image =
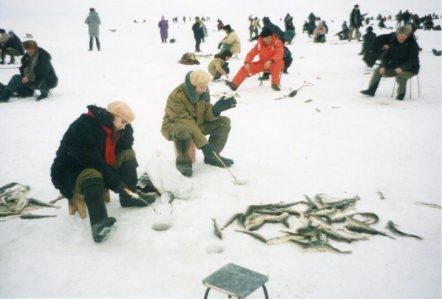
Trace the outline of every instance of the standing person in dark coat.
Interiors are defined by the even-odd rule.
[[[376,34],[373,32],[373,28],[372,26],[368,26],[366,29],[366,34],[363,35],[363,40],[362,49],[359,55],[365,55],[369,49],[370,49],[376,38]]]
[[[195,22],[192,27],[192,30],[194,35],[195,43],[196,41],[195,48],[195,52],[201,52],[200,47],[201,42],[204,38],[204,31],[203,26],[199,18],[200,17],[195,17]]]
[[[284,19],[285,31],[284,37],[286,42],[289,44],[291,44],[291,42],[295,35],[295,28],[293,24],[293,16],[291,16],[288,12]]]
[[[101,26],[101,21],[99,16],[97,12],[96,12],[94,8],[90,8],[90,11],[88,16],[85,21],[85,24],[87,24],[90,38],[89,41],[89,51],[93,51],[93,40],[95,37],[96,45],[99,52],[100,50],[99,29],[100,24]]]
[[[160,34],[162,42],[163,43],[167,43],[168,33],[168,31],[169,25],[167,20],[165,20],[164,16],[162,16],[160,22],[159,20],[158,26],[160,29]]]
[[[33,96],[35,88],[36,89],[40,90],[41,94],[37,97],[37,101],[44,99],[48,96],[50,89],[55,88],[58,82],[58,80],[51,62],[51,56],[47,51],[39,47],[36,42],[32,40],[28,40],[23,43],[26,53],[21,60],[20,74],[17,74],[12,77],[7,85],[0,95],[0,102],[8,102],[12,95],[15,93],[22,97]]]
[[[10,56],[10,60],[9,64],[14,64],[15,62],[15,56],[20,56],[25,54],[25,52],[22,43],[20,39],[13,31],[9,31],[8,34],[9,37],[5,43],[1,45],[0,51],[1,53],[1,64],[5,64],[5,59],[7,54],[8,55]]]
[[[396,37],[388,46],[388,48],[382,58],[381,66],[377,68],[374,71],[367,90],[360,91],[362,94],[374,96],[379,83],[382,77],[396,77],[396,81],[398,85],[396,100],[403,100],[405,93],[407,80],[418,73],[420,68],[418,55],[419,53],[419,47],[413,35],[411,35],[411,28],[403,26],[398,28],[396,32]]]
[[[359,29],[362,25],[363,17],[360,12],[359,7],[359,5],[355,5],[353,9],[350,14],[350,18],[349,22],[350,26],[350,31],[348,39],[348,41],[351,41],[353,37],[353,32],[356,31],[356,37],[358,41],[361,41],[361,34],[359,30]]]
[[[94,242],[100,242],[106,239],[110,230],[116,221],[115,217],[108,217],[103,195],[106,188],[118,193],[121,206],[126,207],[145,207],[154,201],[155,197],[137,191],[136,186],[138,180],[136,169],[138,165],[135,152],[132,148],[134,140],[131,123],[135,117],[133,110],[125,103],[120,101],[110,102],[106,109],[92,105],[88,106],[88,112],[82,115],[70,125],[63,137],[51,168],[51,178],[54,185],[69,202],[70,209],[80,211],[84,202],[88,211]]]

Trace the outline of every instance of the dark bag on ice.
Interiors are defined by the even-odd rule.
[[[200,64],[197,58],[196,58],[195,54],[191,53],[184,53],[179,63],[187,65],[191,65]]]

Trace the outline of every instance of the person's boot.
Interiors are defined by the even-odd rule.
[[[122,207],[144,207],[149,205],[156,200],[155,196],[139,191],[136,186],[138,182],[138,178],[136,169],[138,165],[136,159],[132,159],[122,163],[121,167],[118,170],[120,177],[129,190],[137,195],[134,197],[129,195],[122,192],[119,195],[119,200]]]
[[[229,167],[233,164],[233,160],[220,156],[219,153],[216,157],[214,146],[210,143],[209,143],[201,148],[203,152],[204,156],[204,163],[207,164],[223,168],[224,167]]]
[[[405,93],[401,93],[403,94],[399,94],[396,96],[396,100],[398,100],[402,101],[404,99],[405,95]]]
[[[90,38],[89,45],[89,51],[92,51],[93,49],[93,42],[92,38]]]
[[[113,217],[108,217],[108,216],[104,201],[103,196],[104,185],[102,179],[89,179],[83,183],[82,191],[88,212],[91,226],[92,236],[95,242],[101,242],[107,239],[114,226],[115,221],[117,220]]]
[[[49,91],[41,91],[41,93],[37,98],[36,100],[39,101],[44,99],[48,97]]]
[[[11,56],[9,64],[15,64],[15,56]]]
[[[280,91],[281,89],[278,84],[273,84],[272,83],[271,88],[276,91]]]
[[[0,102],[9,102],[10,97],[11,99],[12,93],[9,89],[8,89],[5,88],[0,94]]]
[[[378,84],[376,84],[371,86],[366,90],[362,90],[361,93],[365,95],[372,96],[372,97],[374,96],[376,91],[378,87]]]
[[[190,147],[192,139],[188,138],[189,139],[179,139],[174,141],[175,145],[178,155],[176,159],[176,167],[179,172],[183,175],[187,177],[191,177],[193,173],[192,166],[192,161],[188,154],[188,151]]]
[[[231,90],[236,91],[238,87],[232,82],[227,80],[226,79],[225,83]]]

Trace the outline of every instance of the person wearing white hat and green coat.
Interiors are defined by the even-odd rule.
[[[193,142],[197,148],[203,151],[205,163],[214,166],[223,167],[223,165],[217,158],[217,154],[227,167],[233,165],[233,160],[218,155],[224,148],[227,141],[231,126],[231,122],[229,118],[225,116],[220,116],[221,112],[232,108],[236,106],[236,101],[234,97],[227,98],[221,97],[213,106],[210,102],[210,94],[208,86],[212,79],[210,74],[201,70],[197,70],[187,73],[184,82],[174,89],[168,97],[162,124],[161,132],[166,139],[174,142],[178,153],[176,161],[176,167],[183,175],[189,177],[193,175],[192,166],[192,161],[188,153],[189,148]],[[208,140],[205,135],[210,135]]]

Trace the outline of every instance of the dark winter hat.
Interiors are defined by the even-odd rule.
[[[270,22],[270,21],[269,17],[263,17],[262,21],[263,21],[264,24],[269,24]]]
[[[371,31],[369,32],[373,31],[373,27],[372,26],[368,26],[366,29],[366,31]]]
[[[267,27],[264,27],[261,33],[260,32],[260,37],[267,37],[272,35],[273,33],[271,29]]]
[[[232,29],[230,25],[225,25],[223,28],[223,30],[228,31],[226,32],[231,32],[232,30]]]
[[[225,50],[221,52],[220,55],[222,59],[223,57],[223,59],[227,57],[232,57],[233,54],[232,53],[230,50]]]
[[[5,33],[6,33],[5,29],[1,29],[0,27],[0,34]]]

